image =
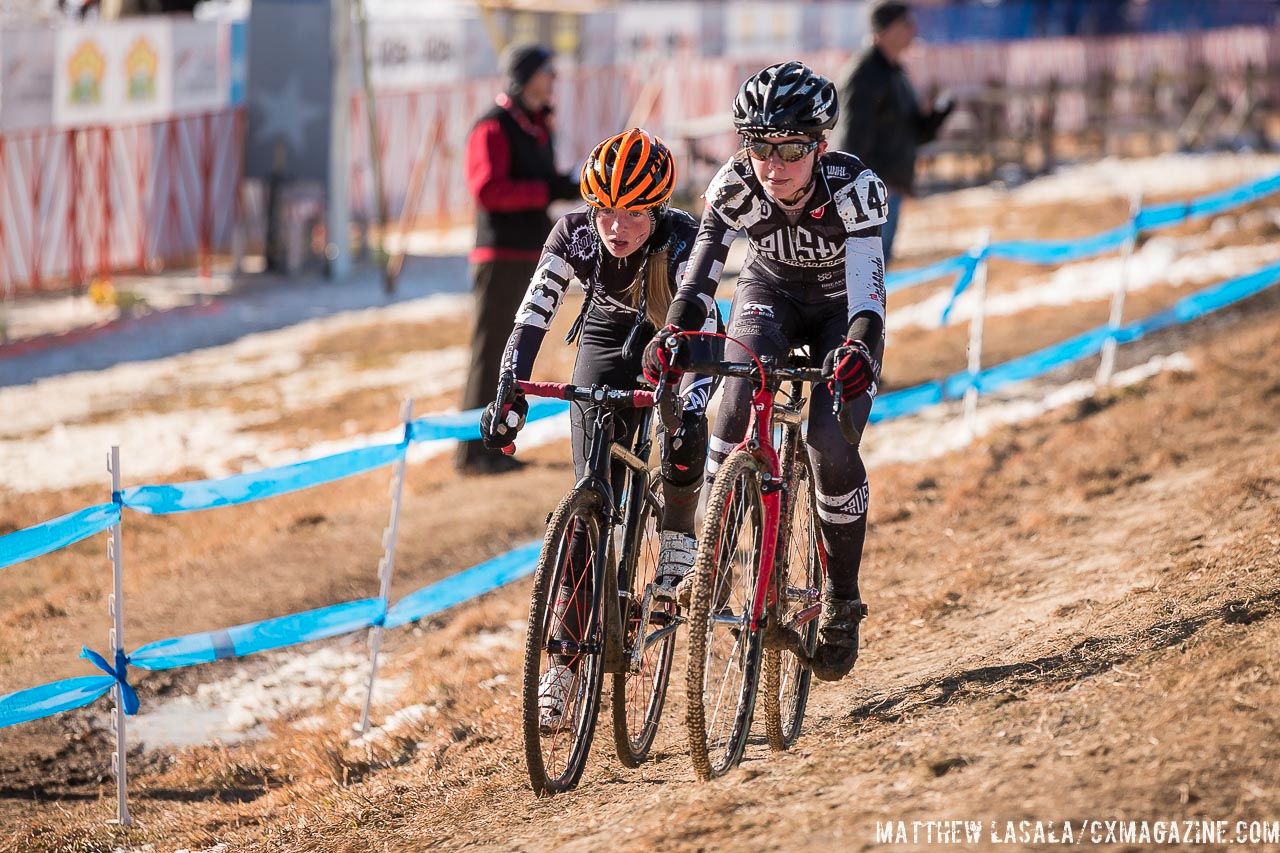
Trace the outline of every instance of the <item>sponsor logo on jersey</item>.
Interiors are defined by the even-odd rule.
[[[810,216],[815,219],[821,219],[825,213],[825,204],[824,204],[811,211]]]
[[[842,165],[827,165],[825,168],[825,172],[828,177],[841,178],[849,178],[849,173],[847,167]]]
[[[841,261],[844,256],[844,240],[830,241],[818,234],[802,226],[791,228],[780,228],[757,239],[757,247],[763,254],[777,260],[802,266],[829,266]]]

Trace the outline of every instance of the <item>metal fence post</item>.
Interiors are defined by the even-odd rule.
[[[116,749],[112,757],[112,763],[117,782],[117,823],[127,826],[133,823],[127,807],[127,756],[125,715],[121,683],[117,682],[112,689],[115,706],[113,722],[116,738]],[[112,562],[113,578],[113,592],[109,598],[109,611],[114,624],[109,633],[109,644],[112,661],[116,658],[116,652],[123,649],[123,614],[121,521],[117,521],[110,529],[108,541],[108,555]],[[108,467],[111,477],[113,501],[121,490],[119,446],[112,446],[108,460]]]
[[[1131,198],[1129,223],[1131,231],[1122,245],[1122,260],[1119,278],[1112,300],[1108,324],[1108,334],[1103,344],[1100,363],[1095,378],[1095,386],[1099,388],[1106,387],[1110,382],[1114,369],[1116,348],[1117,344],[1115,334],[1121,324],[1128,283],[1130,267],[1138,233],[1138,217],[1142,207],[1143,192],[1139,189]]]
[[[969,442],[977,436],[977,405],[979,393],[976,384],[976,378],[981,369],[981,354],[983,342],[985,307],[988,272],[988,250],[991,240],[991,228],[984,228],[978,247],[980,251],[974,276],[975,297],[977,303],[971,319],[969,341],[967,349],[968,357],[968,372],[970,383],[965,392],[964,399],[964,420]]]
[[[407,458],[407,452],[393,465],[393,475],[390,487],[391,509],[389,523],[383,534],[384,553],[379,563],[380,597],[385,602],[388,598],[393,574],[395,551]],[[372,699],[383,630],[381,625],[374,625],[370,630],[368,641],[371,655],[367,692],[358,728],[361,735],[368,732]],[[414,399],[410,398],[403,403],[401,414],[407,437],[409,424],[413,416]]]

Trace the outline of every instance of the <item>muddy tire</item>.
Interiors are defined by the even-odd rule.
[[[627,589],[620,589],[619,601],[622,608],[622,624],[628,668],[623,672],[614,674],[612,682],[612,717],[615,746],[620,761],[626,768],[638,767],[646,760],[656,734],[665,702],[675,644],[674,631],[643,650],[636,668],[629,667],[631,651],[643,637],[674,623],[677,611],[674,602],[649,600],[646,618],[646,590],[656,577],[660,541],[661,506],[644,491],[641,496],[634,527],[630,533],[632,541],[624,542],[622,551]]]
[[[802,447],[797,455],[787,494],[789,522],[784,541],[780,543],[774,574],[775,594],[770,621],[797,634],[807,659],[816,647],[818,622],[814,611],[819,604],[823,583],[818,540],[819,532],[813,496],[813,483],[807,455]],[[766,738],[772,751],[784,751],[794,744],[800,733],[811,685],[812,674],[807,661],[791,650],[765,649],[761,686],[765,715]]]
[[[564,497],[550,517],[539,562],[534,577],[524,656],[523,687],[523,725],[526,761],[531,787],[538,796],[550,796],[576,787],[586,763],[598,715],[603,677],[602,630],[598,613],[600,591],[596,589],[594,561],[607,558],[601,536],[603,525],[601,497],[591,490],[574,490]],[[564,712],[567,722],[549,733],[541,730],[539,696],[541,679],[552,667],[569,668],[567,697]]]
[[[705,780],[721,775],[738,764],[745,749],[753,714],[762,653],[762,634],[751,629],[751,603],[763,532],[764,513],[758,464],[748,452],[740,451],[731,454],[718,472],[709,496],[703,530],[694,569],[695,577],[688,620],[689,636],[686,722],[691,760],[698,778]]]

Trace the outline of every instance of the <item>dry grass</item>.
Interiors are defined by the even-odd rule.
[[[606,713],[582,787],[572,795],[537,802],[524,785],[516,692],[528,584],[518,583],[417,627],[388,632],[385,661],[410,684],[374,721],[408,704],[424,706],[422,721],[372,745],[353,744],[348,733],[359,709],[328,706],[275,722],[256,743],[131,755],[132,829],[104,825],[114,811],[104,704],[0,732],[0,850],[207,849],[219,842],[236,851],[392,851],[473,846],[502,849],[869,849],[876,819],[1275,819],[1280,804],[1276,643],[1280,641],[1280,463],[1279,299],[1273,294],[1121,352],[1131,361],[1187,347],[1196,371],[1170,375],[995,433],[941,460],[876,470],[864,586],[872,607],[856,678],[816,689],[805,735],[793,752],[776,757],[754,742],[741,769],[708,785],[695,785],[682,744],[683,654],[653,763],[627,772],[610,755]],[[128,517],[125,546],[129,561],[128,645],[374,594],[379,535],[386,522],[386,471],[262,504],[171,518]],[[409,472],[393,598],[540,534],[541,519],[572,478],[564,445],[535,449],[525,470],[493,480],[458,479],[444,458]],[[27,685],[85,672],[70,654],[79,643],[105,646],[106,561],[98,539],[7,570],[0,592],[0,670],[5,684]],[[992,351],[1019,354],[1091,324],[1097,305],[1032,314],[991,326]],[[0,516],[17,528],[103,499],[102,489],[0,498]],[[895,382],[934,377],[956,350],[947,329],[896,346]],[[226,671],[212,666],[138,678],[144,706]],[[423,331],[381,329],[359,344],[375,360],[406,351]],[[563,379],[572,356],[550,336],[538,374]],[[1140,294],[1133,316],[1177,297],[1159,288]]]

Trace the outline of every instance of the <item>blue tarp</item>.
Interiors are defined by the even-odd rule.
[[[1154,32],[1184,32],[1234,26],[1273,26],[1276,14],[1276,0],[1102,0],[988,0],[984,2],[918,4],[915,11],[923,38],[932,44],[983,41],[1008,41],[1035,38],[1082,37]]]

